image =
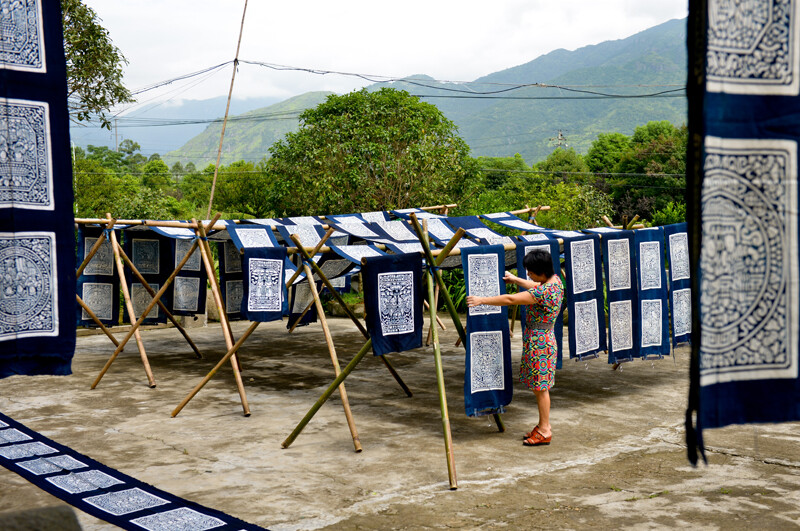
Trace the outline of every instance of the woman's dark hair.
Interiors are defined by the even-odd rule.
[[[523,264],[526,270],[538,275],[543,275],[549,278],[554,275],[553,261],[551,255],[548,251],[541,249],[535,249],[526,254],[523,260]]]

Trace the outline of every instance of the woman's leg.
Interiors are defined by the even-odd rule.
[[[550,401],[549,390],[533,390],[536,397],[539,416],[538,428],[542,435],[542,436],[547,437],[551,436],[550,413]]]

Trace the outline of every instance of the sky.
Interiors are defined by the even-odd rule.
[[[338,2],[311,0],[284,1],[248,0],[239,59],[305,68],[396,77],[425,74],[439,80],[465,81],[525,63],[559,48],[570,50],[605,41],[623,38],[672,19],[687,17],[688,0],[491,0],[407,0],[392,2],[377,0],[342,0]],[[129,63],[125,68],[125,86],[134,90],[234,59],[245,0],[84,0],[96,13]],[[369,84],[361,79],[333,74],[319,75],[302,72],[277,71],[259,66],[240,64],[233,91],[234,98],[274,97],[284,99],[310,91],[325,90],[344,93]],[[233,67],[229,65],[210,75],[176,83],[137,96],[141,104],[163,101],[174,104],[184,99],[203,99],[228,95]]]

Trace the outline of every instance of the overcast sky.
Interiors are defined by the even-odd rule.
[[[465,81],[527,62],[558,48],[573,49],[607,40],[620,39],[669,20],[688,16],[688,0],[410,0],[387,2],[379,0],[305,1],[283,1],[249,0],[239,59],[309,68],[391,76],[426,74],[440,80]],[[234,59],[245,0],[84,0],[99,16],[114,42],[130,62],[125,69],[125,86],[134,89]],[[345,93],[368,83],[346,76],[273,71],[259,66],[241,65],[236,78],[233,97],[289,97],[316,89]],[[200,83],[198,78],[139,96],[140,102],[151,98],[202,99],[228,94],[231,72],[230,65]]]

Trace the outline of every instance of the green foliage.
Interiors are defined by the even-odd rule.
[[[104,113],[112,106],[133,101],[131,94],[122,83],[123,74],[122,67],[127,61],[117,47],[113,45],[107,30],[100,26],[96,13],[80,0],[62,0],[63,36],[66,63],[68,92],[68,104],[71,117],[76,121],[87,121],[95,114],[100,118],[104,127],[110,129],[110,122]]]
[[[536,169],[541,172],[548,172],[555,176],[559,176],[562,178],[567,178],[568,174],[588,172],[589,169],[582,156],[575,152],[574,148],[565,149],[561,148],[557,148],[543,161],[535,165]]]
[[[478,157],[476,160],[482,176],[485,187],[489,189],[496,189],[502,186],[510,176],[517,172],[522,172],[530,170],[530,168],[518,152],[514,157]]]
[[[584,159],[590,171],[597,173],[612,173],[623,156],[630,148],[631,144],[630,138],[623,133],[600,133],[589,149],[587,154]]]
[[[256,165],[251,162],[239,161],[219,169],[215,193],[214,208],[231,213],[239,213],[249,217],[260,218],[271,216],[273,212],[268,192],[273,182],[273,178],[267,173],[264,161]]]
[[[271,190],[273,207],[278,215],[341,213],[394,209],[434,203],[457,202],[477,183],[475,161],[468,156],[469,148],[456,134],[456,127],[434,106],[420,101],[406,92],[386,88],[376,92],[358,91],[341,96],[331,95],[325,102],[301,115],[302,125],[299,131],[289,134],[270,148],[271,157],[266,166],[275,179]]]
[[[142,184],[144,187],[156,190],[164,190],[172,187],[172,177],[169,168],[166,163],[159,159],[152,159],[143,166],[142,173]]]
[[[654,226],[668,225],[678,223],[682,223],[686,221],[686,205],[682,202],[674,202],[670,201],[664,208],[653,213],[651,225]]]
[[[448,294],[458,312],[462,312],[466,310],[466,287],[463,272],[463,270],[459,268],[447,270],[441,270],[443,283]],[[440,309],[445,309],[444,297],[440,297],[439,303]]]

